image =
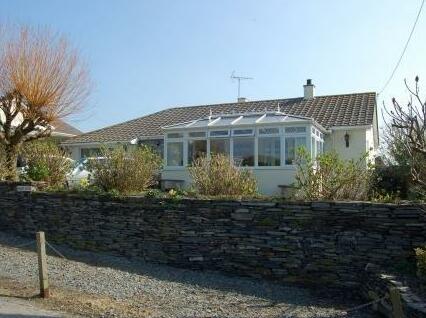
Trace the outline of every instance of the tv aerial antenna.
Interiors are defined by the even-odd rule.
[[[235,75],[235,71],[233,71],[230,77],[232,81],[238,81],[238,96],[236,97],[240,98],[241,85],[241,81],[244,80],[251,80],[255,79],[251,77],[237,76]]]

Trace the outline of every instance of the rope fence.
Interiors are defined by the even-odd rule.
[[[70,261],[61,252],[45,239],[44,232],[37,232],[37,240],[32,240],[28,242],[11,247],[14,248],[19,248],[26,247],[32,245],[37,242],[37,251],[39,262],[40,288],[40,295],[44,298],[49,298],[48,286],[47,271],[46,250],[45,245],[58,256],[64,260]],[[392,305],[392,307],[398,311],[398,308],[400,304],[400,297],[398,292],[394,290],[390,290],[390,294],[386,294],[385,296],[379,298],[360,305],[355,306],[344,311],[343,314],[338,314],[334,317],[340,317],[345,316],[350,313],[364,309],[368,307],[379,303],[385,300],[390,298]],[[397,299],[389,296],[395,296],[395,291],[397,294]]]

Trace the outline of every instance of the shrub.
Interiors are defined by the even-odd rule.
[[[375,168],[372,178],[372,191],[374,197],[378,196],[383,198],[387,197],[391,198],[394,197],[398,197],[405,200],[408,196],[410,179],[410,171],[405,166],[383,165]]]
[[[117,191],[121,194],[129,194],[142,192],[150,186],[154,185],[156,181],[156,174],[161,167],[161,157],[146,146],[137,147],[128,151],[122,146],[113,149],[109,149],[104,146],[101,150],[101,154],[102,160],[90,160],[88,164],[88,168],[91,173],[94,185],[107,192],[113,191]]]
[[[295,195],[297,199],[312,200],[363,200],[367,198],[369,192],[372,172],[367,166],[366,161],[366,155],[357,160],[345,160],[340,158],[336,152],[328,152],[317,156],[316,160],[311,159],[311,157],[304,148],[298,149],[296,162],[297,168],[295,185],[297,189]]]
[[[193,166],[189,168],[189,172],[196,190],[200,195],[215,196],[229,196],[238,197],[255,196],[257,193],[257,183],[250,170],[240,169],[232,164],[230,158],[221,154],[215,154],[209,159],[205,157],[200,157],[194,162]]]
[[[31,180],[36,181],[42,181],[46,182],[51,186],[64,186],[66,179],[66,175],[71,171],[72,165],[72,160],[67,157],[64,151],[57,146],[53,141],[48,141],[46,140],[42,141],[35,141],[24,144],[22,155],[27,164],[25,171],[26,176]]]
[[[417,273],[418,277],[426,281],[426,247],[425,245],[422,249],[421,247],[415,249],[415,251],[417,262]]]

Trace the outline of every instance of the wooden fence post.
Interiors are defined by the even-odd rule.
[[[49,290],[48,276],[47,263],[46,253],[45,238],[45,233],[43,232],[37,232],[36,234],[37,244],[38,264],[39,270],[40,292],[40,296],[43,298],[49,298],[50,295]]]
[[[398,289],[394,287],[390,287],[392,288],[389,288],[390,299],[392,304],[392,313],[394,318],[405,318],[403,311],[401,299],[401,296]]]

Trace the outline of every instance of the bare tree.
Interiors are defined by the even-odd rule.
[[[426,101],[421,100],[419,86],[419,77],[416,75],[414,90],[405,82],[406,87],[410,93],[410,100],[406,106],[402,106],[394,97],[392,100],[392,108],[389,112],[385,106],[385,111],[391,119],[385,120],[388,143],[391,143],[394,148],[390,150],[406,158],[406,163],[409,165],[413,182],[421,188],[426,194]]]
[[[4,145],[7,168],[9,172],[8,179],[17,179],[16,163],[19,150],[24,142],[49,136],[52,131],[52,123],[56,120],[75,113],[80,110],[89,94],[90,88],[87,69],[80,59],[77,51],[71,48],[66,39],[53,34],[48,29],[34,29],[26,27],[22,27],[8,33],[4,32],[3,40],[0,44],[0,144]]]

